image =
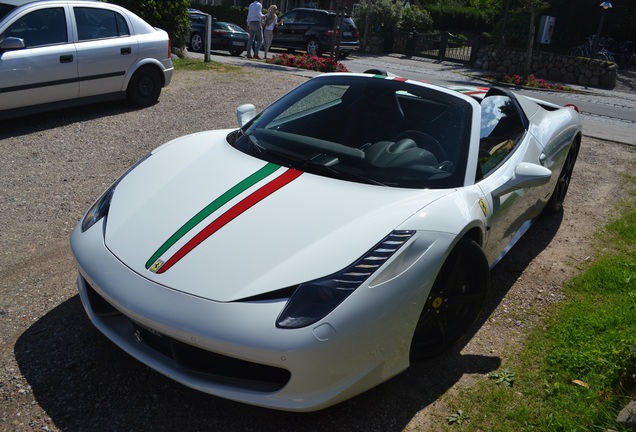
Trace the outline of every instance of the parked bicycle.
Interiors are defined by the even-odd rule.
[[[624,69],[631,68],[636,62],[636,52],[634,42],[630,41],[620,42],[615,41],[614,39],[608,38],[606,45],[608,50],[613,53],[616,62],[620,69]]]
[[[605,48],[608,41],[608,37],[601,37],[598,42],[595,53],[593,50],[595,37],[595,34],[590,36],[587,36],[584,43],[572,49],[569,54],[571,56],[588,58],[612,62],[616,62],[614,55],[612,52]]]

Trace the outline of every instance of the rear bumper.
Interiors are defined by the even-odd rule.
[[[163,67],[163,71],[164,87],[169,85],[171,81],[174,71],[174,67],[171,59],[164,59],[162,62]]]

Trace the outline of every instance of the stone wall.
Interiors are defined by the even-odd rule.
[[[386,38],[384,33],[371,33],[367,38],[366,42],[366,46],[364,50],[365,53],[378,54],[385,52],[385,40]]]
[[[617,74],[617,67],[615,63],[551,53],[537,52],[532,57],[530,72],[538,78],[542,78],[550,81],[596,88],[612,89],[616,86]],[[499,74],[514,75],[523,75],[524,66],[526,61],[526,52],[503,49],[491,46],[487,46],[479,49],[476,60],[473,66],[478,69]]]

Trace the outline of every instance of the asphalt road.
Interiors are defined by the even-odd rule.
[[[636,93],[624,87],[620,89],[606,90],[575,86],[571,86],[577,92],[564,92],[537,90],[515,89],[515,91],[561,105],[574,104],[580,109],[583,115],[584,134],[590,137],[627,144],[636,145]],[[460,64],[448,62],[439,62],[429,59],[415,57],[409,58],[398,54],[382,55],[374,55],[355,53],[341,62],[352,72],[363,72],[369,69],[382,69],[394,74],[407,78],[427,81],[432,84],[443,85],[468,85],[485,86],[485,81],[479,78],[484,72]],[[215,52],[210,55],[211,60],[246,67],[272,69],[288,69],[291,73],[312,76],[317,73],[268,64],[261,60],[249,60],[244,57],[235,57],[219,52]],[[202,54],[193,53],[187,55],[203,58]],[[636,71],[630,77],[636,82]],[[285,52],[274,50],[274,54]]]

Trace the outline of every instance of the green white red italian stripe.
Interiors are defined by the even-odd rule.
[[[486,93],[489,89],[490,88],[482,87],[474,88],[470,87],[472,88],[454,88],[454,90],[460,93],[467,95],[471,95],[482,94]]]
[[[152,272],[159,274],[164,273],[204,241],[241,214],[256,204],[282,188],[300,176],[303,172],[289,168],[281,174],[274,177],[274,173],[281,167],[275,164],[269,163],[229,189],[210,203],[189,220],[162,244],[146,263],[146,268]],[[246,196],[215,218],[182,246],[173,254],[166,259],[162,259],[163,255],[191,231],[219,209],[249,189],[270,176],[273,177],[257,189]]]

